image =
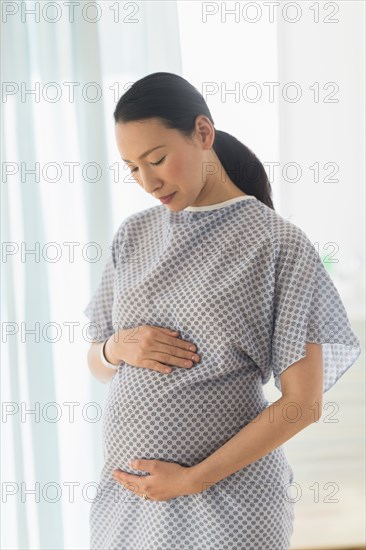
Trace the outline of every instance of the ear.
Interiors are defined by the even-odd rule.
[[[215,131],[214,127],[212,123],[207,116],[203,115],[198,115],[195,120],[195,130],[198,138],[203,148],[207,150],[212,148],[213,143],[215,138]]]

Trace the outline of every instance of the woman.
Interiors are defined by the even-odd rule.
[[[321,417],[322,396],[358,358],[361,350],[339,295],[317,252],[303,230],[274,212],[270,185],[262,164],[248,148],[226,132],[215,130],[213,118],[201,94],[181,76],[165,72],[151,74],[134,83],[118,102],[114,114],[117,146],[136,183],[163,203],[127,217],[117,230],[99,287],[85,311],[90,320],[92,343],[88,357],[91,370],[101,381],[111,381],[104,420],[104,466],[101,474],[99,493],[91,507],[91,549],[189,549],[288,550],[294,522],[294,502],[289,489],[294,476],[281,444]],[[272,376],[283,396],[270,406],[263,393],[263,386]]]

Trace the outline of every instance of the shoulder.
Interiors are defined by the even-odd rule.
[[[294,223],[280,215],[280,214],[263,203],[258,200],[258,213],[256,219],[260,225],[260,230],[267,235],[275,250],[279,251],[283,249],[288,249],[291,245],[294,247],[302,247],[311,245],[311,242],[304,230]]]

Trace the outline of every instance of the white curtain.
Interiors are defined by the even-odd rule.
[[[123,181],[124,170],[114,140],[113,110],[116,102],[127,86],[148,73],[166,71],[183,75],[205,95],[217,128],[228,131],[249,146],[264,163],[272,183],[276,211],[304,229],[324,257],[345,304],[354,323],[364,323],[363,252],[364,187],[363,158],[364,83],[361,76],[363,64],[364,6],[362,2],[327,3],[341,6],[337,14],[320,2],[317,15],[307,2],[295,2],[301,11],[275,9],[272,20],[268,3],[217,2],[78,2],[3,2],[2,13],[3,111],[2,218],[3,279],[2,402],[3,476],[2,547],[9,549],[88,549],[89,540],[89,511],[102,465],[101,416],[108,388],[93,378],[87,367],[86,319],[82,313],[98,283],[115,230],[127,215],[157,204],[137,186]],[[338,386],[328,400],[340,400],[348,412],[339,425],[313,426],[287,443],[289,457],[303,484],[304,496],[299,500],[293,547],[360,541],[363,533],[358,506],[348,511],[339,504],[342,519],[333,538],[324,524],[334,521],[327,506],[320,526],[311,516],[317,509],[308,486],[320,475],[314,444],[326,454],[326,460],[337,460],[338,447],[332,437],[348,438],[348,419],[359,413],[361,361],[342,382],[343,387],[357,396],[349,401]],[[360,472],[362,428],[352,427],[353,448],[341,466]],[[363,497],[357,486],[342,481],[344,493],[357,503]],[[302,98],[293,102],[293,94],[301,88]],[[352,535],[347,527],[353,521]]]
[[[8,2],[7,12],[3,11],[3,135],[2,234],[4,257],[3,309],[4,331],[2,382],[4,411],[3,436],[3,481],[6,491],[3,513],[2,546],[8,549],[86,549],[89,544],[88,516],[91,500],[96,497],[96,486],[102,464],[101,415],[107,388],[92,377],[87,366],[86,319],[82,312],[96,287],[109,251],[111,239],[122,218],[147,204],[123,179],[123,167],[114,144],[113,108],[118,98],[131,83],[146,74],[160,70],[181,73],[181,62],[176,2],[157,2],[125,5],[112,2],[101,2],[82,11],[86,4],[75,5],[72,13],[63,1],[45,9],[42,2]],[[115,177],[117,165],[121,176]]]

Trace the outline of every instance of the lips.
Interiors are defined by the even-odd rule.
[[[167,204],[171,202],[174,199],[176,192],[174,192],[164,198],[160,198],[160,202],[163,204]]]
[[[165,196],[159,197],[159,200],[168,198],[169,196],[173,194],[172,192],[171,194],[169,194]]]

